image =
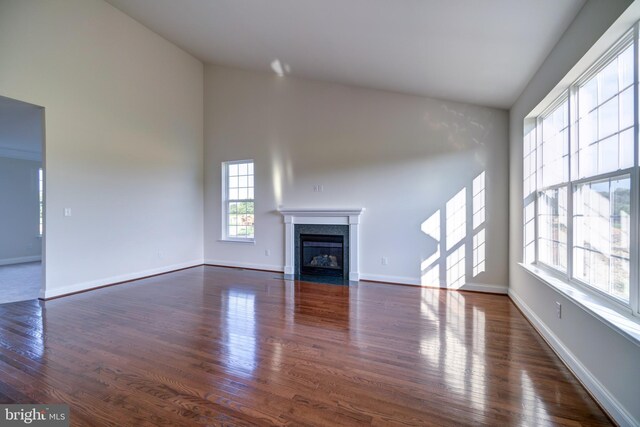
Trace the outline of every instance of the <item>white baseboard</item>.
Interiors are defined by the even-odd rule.
[[[137,272],[118,276],[114,276],[92,281],[79,283],[72,285],[51,289],[41,290],[39,298],[43,299],[47,299],[97,288],[122,282],[135,280],[150,276],[166,273],[173,271],[203,265],[202,259],[176,264]]]
[[[423,285],[419,279],[410,277],[402,276],[373,275],[361,273],[360,280],[382,282],[396,283],[401,284],[425,287],[466,291],[472,291],[502,294],[507,294],[508,290],[505,286],[491,284],[477,283],[469,282],[458,288],[450,288],[445,284],[443,283],[438,286],[434,285]]]
[[[42,258],[40,254],[35,256],[31,256],[14,258],[0,259],[0,266],[5,265],[21,264],[22,263],[36,262],[41,261]]]
[[[284,267],[279,265],[261,264],[238,262],[223,260],[206,259],[204,262],[206,264],[218,266],[240,268],[252,269],[261,270],[267,270],[271,271],[284,272]]]
[[[580,361],[527,305],[512,289],[509,289],[508,295],[514,303],[524,314],[557,355],[587,389],[598,402],[621,427],[640,426],[640,420],[635,419]]]

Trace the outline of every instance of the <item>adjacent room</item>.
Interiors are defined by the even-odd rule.
[[[0,96],[0,193],[2,200],[0,207],[0,278],[0,304],[12,302],[32,300],[39,297],[42,286],[42,247],[43,235],[44,187],[42,163],[42,142],[43,138],[42,109],[36,106]]]
[[[640,426],[640,1],[622,0],[271,0],[0,0],[0,422],[26,422],[27,414],[75,426],[284,425],[351,425]]]

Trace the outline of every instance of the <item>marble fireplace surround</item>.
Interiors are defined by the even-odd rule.
[[[295,273],[295,236],[294,227],[296,224],[335,225],[349,225],[349,281],[358,281],[360,278],[359,263],[359,231],[360,217],[365,209],[363,208],[348,208],[344,209],[330,208],[280,208],[279,211],[284,217],[285,229],[285,261],[284,272],[285,276],[293,277]]]

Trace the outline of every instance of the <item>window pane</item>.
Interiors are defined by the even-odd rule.
[[[568,132],[567,128],[568,124],[568,101],[565,101],[554,110],[547,115],[542,121],[542,165],[541,169],[542,177],[542,186],[545,187],[554,185],[568,181]]]
[[[539,260],[544,263],[565,272],[566,268],[567,220],[567,190],[565,186],[560,188],[546,190],[540,193],[539,200],[538,226],[539,232],[538,241],[539,247]]]
[[[241,163],[243,164],[238,164],[238,174],[241,175],[246,175],[248,170],[248,165],[245,163]]]
[[[618,77],[617,62],[614,60],[601,71],[598,74],[598,103],[601,104],[612,96],[618,92]]]
[[[228,170],[229,176],[237,176],[238,174],[238,165],[236,164],[229,164],[228,166]]]
[[[614,171],[618,169],[618,162],[619,158],[618,151],[618,135],[614,135],[598,143],[598,156],[599,162],[598,169],[598,173],[604,173]]]
[[[629,298],[629,262],[630,240],[630,178],[622,178],[588,183],[576,186],[574,197],[574,277],[610,295],[627,302]]]
[[[619,127],[620,129],[624,129],[633,125],[634,118],[633,115],[634,104],[633,97],[633,89],[634,88],[630,87],[620,94],[619,101],[619,107],[620,111],[619,118],[620,122]]]
[[[238,177],[229,177],[229,187],[232,188],[237,188],[238,186]]]
[[[627,130],[620,134],[620,168],[623,169],[633,166],[634,158],[633,152],[634,146],[634,139],[633,128]]]
[[[618,57],[619,77],[619,91],[624,89],[633,83],[633,77],[634,73],[633,66],[633,45],[631,45],[623,51]]]
[[[612,134],[618,130],[618,103],[617,96],[598,108],[598,139],[601,139]]]
[[[579,146],[581,149],[586,147],[597,140],[597,121],[598,111],[594,110],[583,117],[579,122],[578,136],[579,140]]]
[[[597,105],[597,78],[593,78],[581,87],[580,86],[578,94],[579,100],[579,117],[583,117],[590,113]]]

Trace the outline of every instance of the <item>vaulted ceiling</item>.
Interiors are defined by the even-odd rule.
[[[503,108],[510,108],[586,0],[262,0],[106,0],[111,4],[204,62],[258,70],[277,71],[295,76],[435,97]]]

